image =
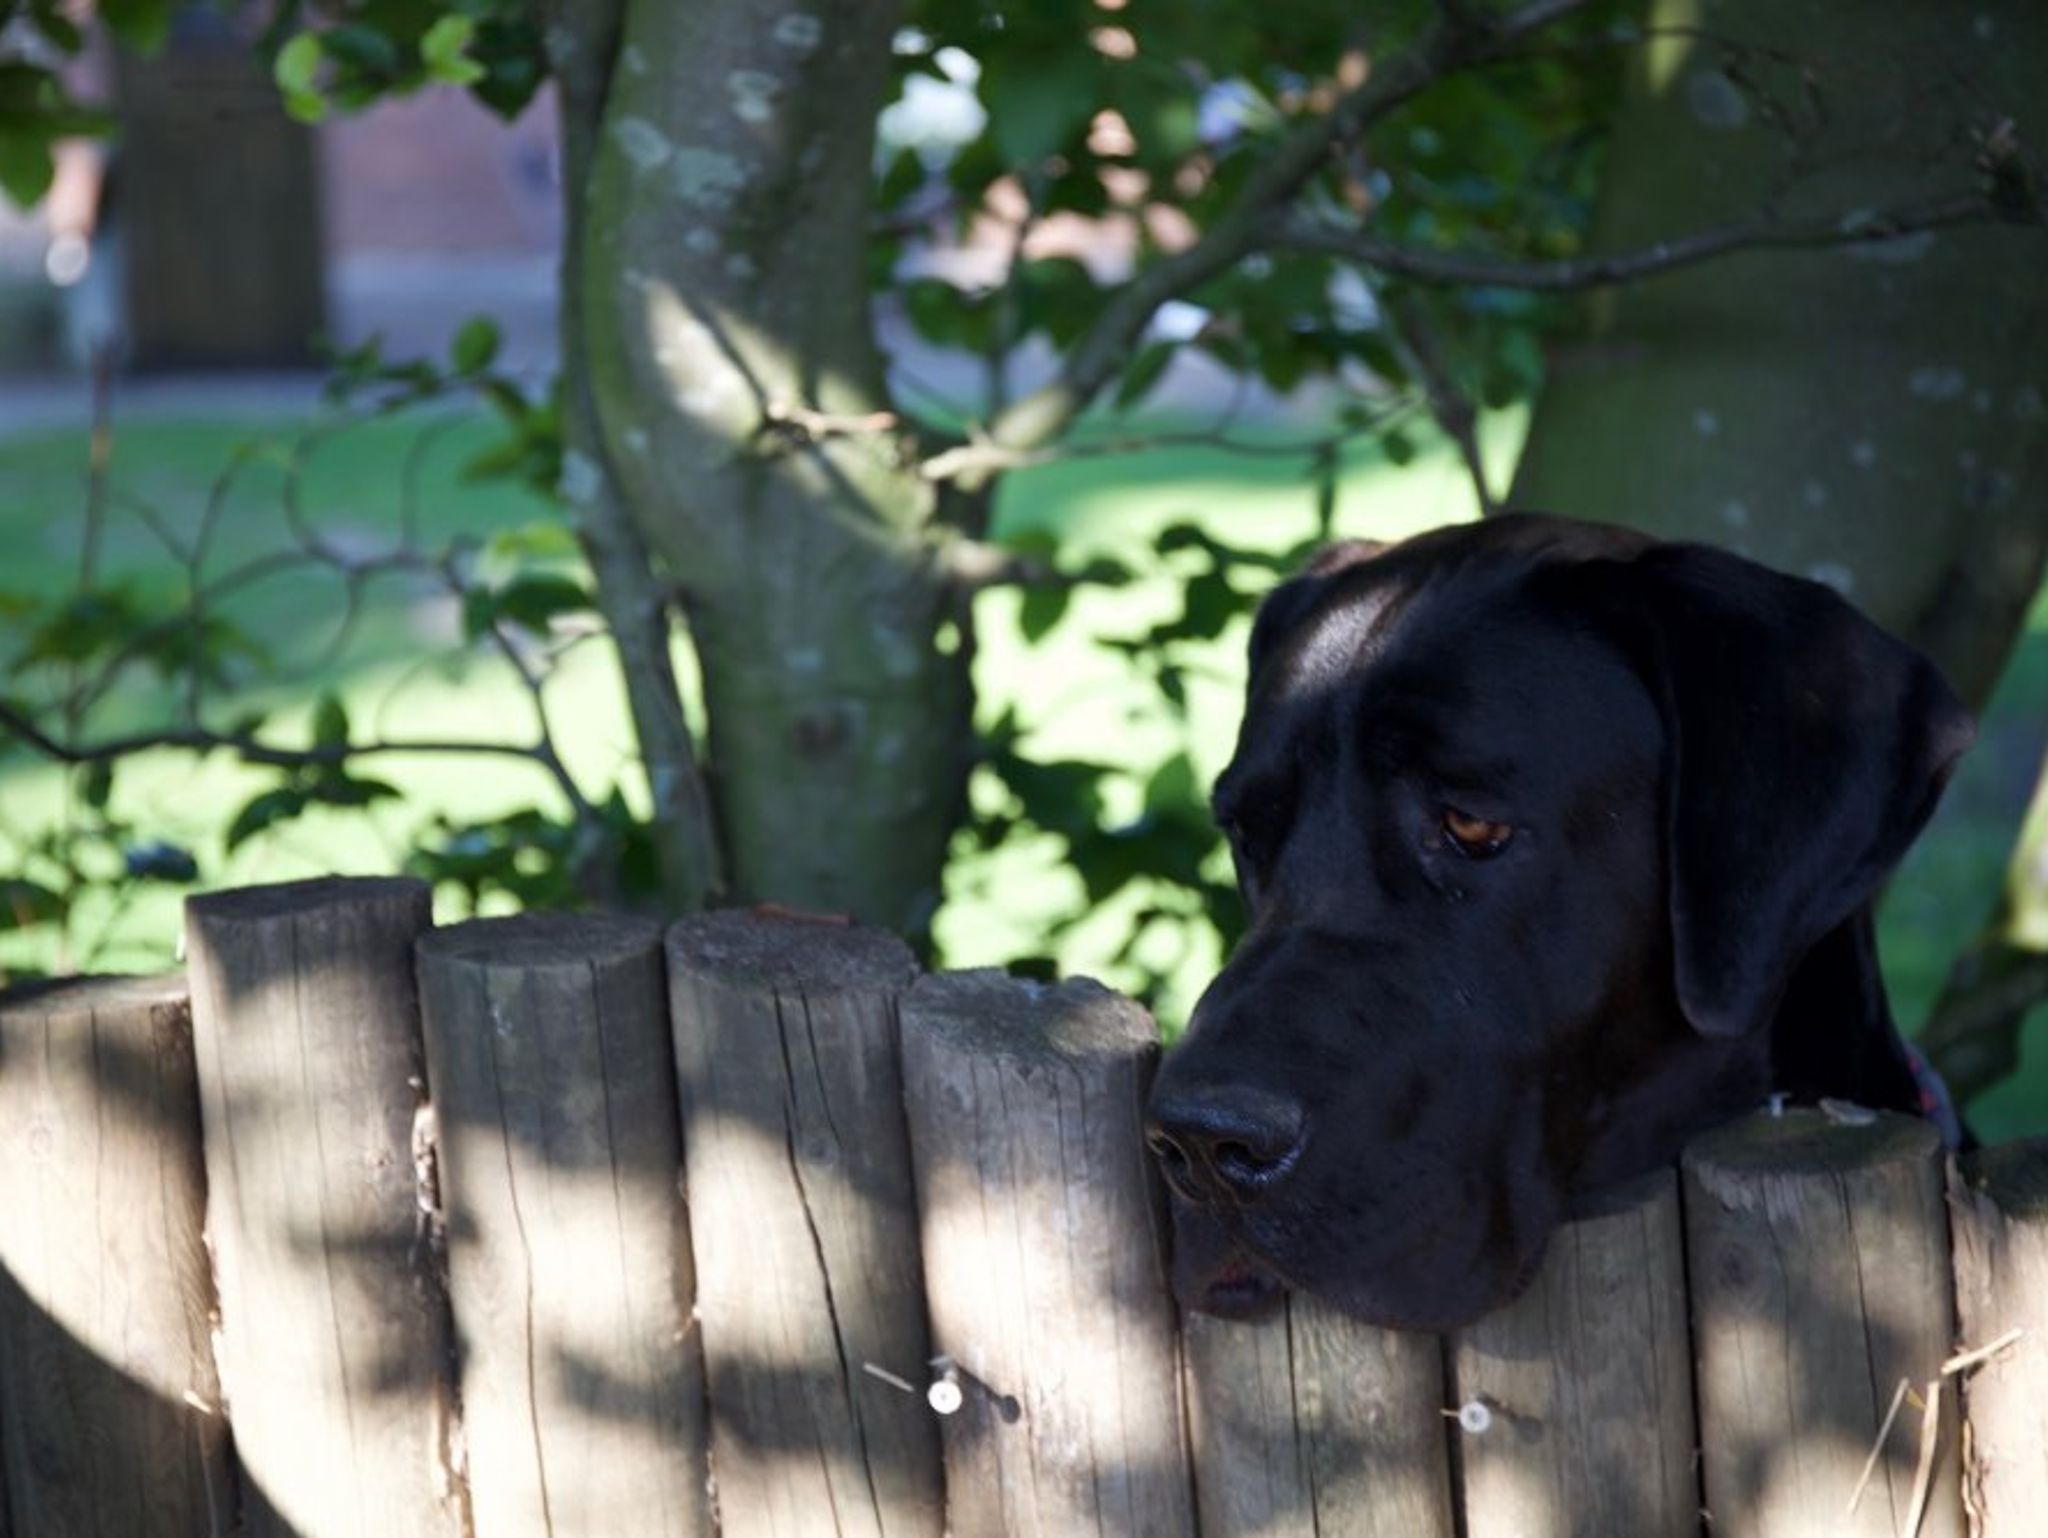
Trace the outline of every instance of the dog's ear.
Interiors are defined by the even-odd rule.
[[[1249,645],[1249,677],[1255,678],[1280,641],[1306,618],[1329,587],[1333,578],[1379,556],[1388,546],[1383,542],[1364,539],[1336,541],[1317,550],[1300,572],[1275,587],[1261,603],[1254,619]]]
[[[1830,589],[1705,546],[1660,545],[1609,570],[1622,585],[1644,672],[1659,700],[1667,734],[1664,783],[1667,873],[1679,1001],[1696,1029],[1709,1036],[1738,1036],[1766,1022],[1802,955],[1870,898],[1925,823],[1975,727],[1936,666],[1883,631]]]

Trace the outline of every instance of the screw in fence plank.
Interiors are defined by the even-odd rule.
[[[900,1077],[898,1002],[918,970],[907,946],[879,931],[762,914],[718,913],[685,920],[669,933],[671,1005],[683,1118],[691,1231],[712,1408],[712,1457],[725,1538],[932,1535],[941,1532],[943,1509],[937,1426],[921,1395],[930,1353]]]
[[[1203,1538],[1301,1538],[1340,1533],[1362,1538],[1449,1538],[1454,1530],[1447,1459],[1442,1358],[1438,1337],[1366,1326],[1303,1294],[1294,1294],[1275,1317],[1254,1325],[1188,1314],[1183,1321],[1199,1524]]]
[[[207,894],[186,902],[186,935],[209,1193],[208,1217],[223,1319],[217,1354],[243,1481],[247,1529],[256,1538],[398,1538],[459,1533],[465,1525],[464,1493],[452,1466],[453,1386],[447,1307],[413,1146],[425,1088],[412,960],[414,939],[430,924],[427,886],[407,879],[335,878]]]
[[[1459,1405],[1477,1404],[1489,1411],[1483,1431],[1460,1430],[1461,1505],[1469,1538],[1689,1538],[1698,1532],[1700,1506],[1681,1217],[1676,1173],[1666,1169],[1616,1191],[1555,1233],[1537,1276],[1523,1296],[1456,1335],[1452,1348],[1453,1396]]]
[[[1978,1523],[1977,1538],[2036,1538],[2048,1513],[2048,1138],[1987,1148],[1965,1156],[1950,1180],[1960,1338],[1966,1348],[1984,1348],[2017,1331],[2023,1332],[1962,1374],[1968,1429],[1965,1498]]]
[[[694,1287],[681,1192],[681,1151],[659,924],[617,916],[540,914],[468,922],[422,935],[417,960],[454,1318],[460,1346],[463,1425],[477,1538],[710,1534],[701,1346],[690,1316]]]
[[[1086,980],[1048,986],[981,971],[925,978],[904,1004],[904,1072],[935,1345],[961,1369],[965,1402],[944,1422],[949,1524],[957,1538],[1062,1538],[1082,1532],[1168,1538],[1193,1531],[1191,1486],[1160,1196],[1142,1140],[1140,1111],[1159,1053],[1157,1031],[1143,1008]]]
[[[1923,1397],[1950,1351],[1954,1317],[1937,1130],[1917,1117],[1863,1113],[1847,1125],[1815,1110],[1753,1115],[1693,1141],[1683,1156],[1684,1199],[1705,1493],[1714,1531],[1770,1538],[1793,1535],[1888,1537],[1905,1530],[1915,1498],[1923,1416],[1916,1407],[1883,1426],[1898,1384]],[[1939,1437],[1919,1538],[1956,1538],[1961,1533],[1955,1395],[1945,1391],[1933,1429]],[[1882,1446],[1866,1485],[1855,1494],[1882,1431]]]
[[[205,1194],[190,1014],[183,977],[77,979],[25,986],[0,994],[0,1460],[17,1533],[106,1538],[176,1538],[226,1532],[233,1515],[228,1451],[211,1343],[213,1291],[202,1235]]]

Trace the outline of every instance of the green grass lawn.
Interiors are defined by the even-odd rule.
[[[410,419],[357,428],[292,463],[298,428],[227,421],[145,422],[119,430],[100,549],[101,571],[150,592],[174,581],[177,570],[137,506],[175,540],[188,543],[214,508],[213,574],[287,546],[288,488],[307,521],[354,557],[387,549],[410,519],[427,543],[490,535],[546,516],[547,507],[500,482],[468,484],[460,470],[496,430],[478,419]],[[274,676],[238,701],[298,730],[323,690],[340,692],[360,733],[496,739],[532,735],[532,706],[504,663],[462,646],[457,605],[433,583],[409,574],[367,584],[347,647],[327,650],[348,606],[333,576],[286,573],[245,589],[226,612],[264,645]],[[434,756],[378,760],[373,772],[404,787],[405,798],[353,814],[315,812],[222,857],[225,824],[267,777],[226,760],[158,752],[122,766],[112,804],[142,832],[193,848],[211,885],[266,881],[325,871],[393,870],[430,817],[473,818],[554,801],[555,789],[538,770],[511,761]],[[1116,790],[1133,810],[1146,774],[1183,742],[1150,690],[1094,638],[1131,632],[1177,609],[1178,582],[1164,573],[1121,589],[1080,593],[1068,621],[1034,644],[1019,629],[1017,595],[997,592],[981,600],[978,681],[986,718],[1014,706],[1036,757],[1084,756],[1129,770]],[[1013,476],[999,511],[1000,533],[1050,529],[1079,554],[1142,549],[1160,526],[1190,520],[1239,545],[1282,550],[1314,530],[1314,501],[1304,462],[1187,447],[1055,463]],[[1904,1021],[1924,1013],[1952,954],[1989,912],[2008,848],[1999,810],[2031,772],[2019,724],[2048,710],[2048,607],[2040,609],[1937,826],[1898,878],[1883,917],[1887,970]],[[0,438],[0,592],[56,593],[75,579],[86,502],[83,435],[63,432]],[[987,964],[1042,950],[1046,922],[1077,904],[1081,887],[1050,838],[956,861],[935,935],[949,964]],[[644,805],[616,671],[602,644],[578,647],[552,679],[546,701],[557,740],[587,791],[620,784],[635,807]],[[47,930],[0,934],[0,967],[92,966],[120,970],[168,965],[174,952],[179,892],[155,887],[122,904],[88,902],[61,948]],[[1342,532],[1394,536],[1473,514],[1469,487],[1440,444],[1398,469],[1367,444],[1344,462],[1336,519]],[[20,869],[26,845],[67,816],[66,777],[20,750],[0,749],[0,877]],[[1212,646],[1190,683],[1191,754],[1202,777],[1220,768],[1232,741],[1242,675],[1242,623]],[[2022,1074],[1977,1102],[1972,1115],[1989,1136],[2048,1130],[2048,1010],[2035,1013]],[[1172,1024],[1217,962],[1214,947],[1165,930],[1148,936],[1147,960],[1170,975],[1160,1012]],[[1067,971],[1102,972],[1143,893],[1131,892],[1066,935],[1055,954]],[[162,720],[163,702],[141,676],[98,723],[110,732]],[[1490,424],[1488,452],[1505,466],[1519,442],[1518,419]],[[18,644],[0,610],[0,666]]]

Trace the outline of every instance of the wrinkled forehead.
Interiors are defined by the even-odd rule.
[[[1650,693],[1616,647],[1582,617],[1533,595],[1511,576],[1418,586],[1362,582],[1333,592],[1274,653],[1254,684],[1230,780],[1344,759],[1370,769],[1421,769],[1445,783],[1513,791],[1557,786],[1620,763],[1638,766],[1661,753],[1661,725]]]

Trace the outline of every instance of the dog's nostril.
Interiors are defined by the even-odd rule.
[[[1168,1182],[1183,1194],[1198,1200],[1240,1202],[1258,1199],[1292,1168],[1305,1142],[1305,1118],[1298,1104],[1277,1095],[1240,1086],[1218,1086],[1170,1095],[1155,1101],[1147,1141]]]
[[[1284,1150],[1271,1157],[1263,1157],[1247,1144],[1239,1141],[1223,1141],[1213,1145],[1212,1156],[1218,1168],[1228,1175],[1237,1175],[1253,1179],[1260,1178],[1284,1157]]]

